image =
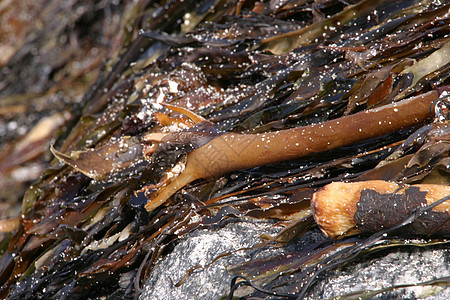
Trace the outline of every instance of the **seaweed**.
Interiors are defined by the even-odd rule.
[[[263,235],[257,247],[283,247],[311,230],[317,230],[309,203],[314,193],[329,183],[339,181],[391,180],[401,184],[425,184],[448,185],[449,169],[448,148],[449,30],[448,4],[431,1],[313,1],[136,1],[75,1],[67,7],[56,1],[41,1],[46,8],[39,16],[31,7],[29,13],[43,22],[41,29],[12,32],[23,43],[7,44],[12,54],[1,59],[0,97],[0,186],[3,198],[23,203],[17,215],[0,214],[0,299],[135,297],[158,260],[168,254],[178,241],[196,229],[220,226],[225,219],[270,219],[284,227],[276,236]],[[402,247],[425,247],[448,243],[443,236],[425,237],[420,244],[408,236],[397,236],[395,230],[407,225],[431,207],[405,209],[411,216],[387,230],[372,227],[367,233],[313,244],[291,255],[251,261],[227,269],[235,276],[228,299],[241,285],[250,285],[259,292],[243,296],[302,298],[324,273],[381,250],[394,251]],[[302,155],[293,154],[295,132],[328,124],[341,129],[340,135],[329,134],[320,148],[312,138]],[[276,137],[279,132],[289,133],[293,138],[275,140],[279,149],[287,145],[286,151],[256,152],[237,138]],[[199,176],[194,174],[172,186],[193,165],[206,171]],[[406,118],[395,119],[391,110],[411,105]],[[9,16],[24,4],[15,3],[0,12]],[[225,156],[229,140],[236,143],[231,160]],[[448,284],[448,278],[438,278],[421,284]],[[441,223],[448,222],[448,215],[432,219]],[[156,204],[146,204],[157,195],[163,195]],[[0,32],[7,31],[2,20]],[[385,196],[368,194],[371,199]]]

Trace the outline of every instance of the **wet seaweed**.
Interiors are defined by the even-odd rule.
[[[0,297],[12,299],[61,298],[91,298],[113,295],[129,298],[135,297],[155,264],[183,237],[197,229],[219,226],[224,219],[271,219],[285,227],[275,236],[263,235],[260,247],[282,247],[315,227],[309,203],[312,193],[332,181],[392,180],[402,183],[431,183],[448,185],[449,171],[448,149],[449,33],[448,5],[430,1],[338,1],[265,1],[206,1],[118,1],[105,1],[96,6],[89,1],[75,1],[73,23],[65,22],[55,27],[44,27],[34,45],[30,39],[8,62],[0,62],[7,74],[1,81],[1,116],[26,108],[15,105],[46,96],[71,91],[76,99],[63,115],[51,114],[45,126],[47,135],[39,136],[32,132],[27,138],[7,136],[8,145],[0,148],[0,176],[5,182],[21,168],[40,159],[42,166],[35,180],[22,195],[22,209],[18,217],[7,220],[15,229],[0,236]],[[147,212],[144,207],[148,199],[182,171],[188,155],[224,133],[246,135],[271,133],[347,117],[406,99],[417,99],[421,97],[440,101],[426,117],[405,128],[356,142],[286,161],[233,170],[210,178],[200,178],[183,186],[161,206]],[[394,250],[409,245],[420,245],[407,237],[397,237],[394,230],[411,222],[429,207],[419,210],[400,225],[386,231],[312,245],[288,259],[279,256],[228,268],[235,275],[228,298],[242,285],[248,285],[260,292],[246,296],[302,298],[323,274],[380,249]],[[79,30],[78,40],[87,40],[89,29],[110,42],[97,47],[97,56],[105,60],[87,61],[84,69],[71,77],[65,73],[88,51],[76,52],[71,60],[63,53],[33,92],[30,83],[38,72],[18,86],[28,69],[23,65],[40,66],[29,50],[44,44],[50,49],[56,33],[68,31],[70,26]],[[104,31],[95,18],[106,18],[109,8],[113,22]],[[446,243],[444,239],[428,239],[419,246],[427,247],[437,243]],[[204,123],[200,124],[184,114],[191,110]],[[86,86],[69,88],[81,78],[86,78]],[[444,278],[421,284],[438,284],[449,281]],[[87,78],[94,69],[98,79]],[[204,159],[220,155],[220,149]],[[248,269],[260,273],[256,278]],[[16,99],[11,89],[20,94]],[[248,151],[242,144],[239,151]]]

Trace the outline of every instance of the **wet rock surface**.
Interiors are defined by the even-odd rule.
[[[252,247],[261,242],[257,237],[263,233],[274,233],[278,231],[271,222],[258,222],[250,221],[229,221],[208,230],[196,230],[177,244],[169,255],[160,261],[152,271],[144,287],[139,299],[219,299],[229,294],[232,277],[226,268],[246,261],[260,259],[278,255],[288,255],[294,251],[300,251],[310,245],[327,239],[317,228],[279,248],[265,247],[258,249],[235,250]],[[421,247],[407,246],[394,252],[382,251],[361,257],[354,262],[339,269],[325,273],[318,282],[307,292],[306,299],[328,299],[336,297],[350,298],[353,293],[368,292],[363,295],[371,299],[449,299],[450,289],[445,283],[441,286],[421,285],[421,283],[450,276],[450,250],[446,244],[439,246]],[[235,292],[235,296],[244,296],[256,292],[251,287],[242,287]],[[181,285],[175,286],[193,266],[205,266],[210,263],[205,269],[199,268],[189,275]],[[282,297],[266,296],[258,299],[287,299]],[[219,254],[231,253],[212,262]],[[391,286],[399,286],[392,291]],[[401,285],[409,286],[403,289]]]
[[[259,249],[242,249],[254,247],[259,241],[258,237],[262,232],[275,231],[272,222],[238,222],[224,223],[222,228],[218,227],[205,230],[197,230],[181,241],[168,256],[159,263],[151,273],[142,293],[140,299],[217,299],[227,294],[232,276],[227,272],[226,267],[256,258],[265,254]],[[174,285],[185,276],[188,270],[196,266],[204,266],[204,270],[198,269],[187,277],[183,284],[178,287]],[[207,266],[220,255],[220,254],[231,253]]]
[[[378,292],[380,293],[369,298],[373,299],[391,299],[395,298],[410,299],[416,299],[420,298],[431,299],[449,299],[450,293],[450,288],[444,286],[412,286],[414,285],[440,278],[450,276],[450,250],[446,247],[438,247],[430,249],[424,249],[412,247],[406,249],[400,250],[373,258],[369,257],[365,261],[353,264],[338,271],[333,272],[327,275],[313,290],[311,294],[312,299],[326,299],[349,294],[353,292],[367,291],[370,296],[370,291]],[[413,287],[399,288],[390,292],[389,286],[410,285]],[[383,288],[388,290],[382,293]]]

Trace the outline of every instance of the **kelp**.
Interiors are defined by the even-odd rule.
[[[31,185],[23,198],[22,211],[12,233],[1,236],[0,297],[9,298],[71,297],[80,298],[105,296],[130,298],[136,295],[158,259],[167,254],[178,240],[196,229],[220,226],[225,219],[258,219],[273,220],[285,228],[274,236],[262,235],[259,247],[282,247],[315,227],[309,204],[312,194],[325,185],[334,181],[392,180],[401,183],[425,183],[448,184],[448,177],[449,5],[426,1],[360,1],[348,6],[341,1],[285,1],[281,3],[248,1],[140,1],[125,3],[127,8],[121,22],[124,26],[96,80],[71,112],[64,129],[58,133],[51,148],[55,157],[38,181]],[[145,211],[146,199],[183,171],[190,154],[221,136],[268,134],[346,118],[421,98],[427,98],[424,116],[380,135],[363,134],[361,139],[335,148],[317,149],[304,156],[252,165],[245,169],[227,169],[219,146],[200,160],[199,164],[214,160],[223,171],[184,185],[161,206]],[[406,245],[426,247],[447,243],[445,239],[426,237],[419,244],[409,237],[397,235],[396,227],[390,231],[326,241],[287,256],[271,257],[227,268],[236,276],[229,298],[240,285],[238,277],[261,292],[247,297],[273,295],[295,298],[305,296],[322,274],[382,249],[393,251]],[[59,90],[46,83],[43,94]],[[350,126],[346,133],[350,138],[355,128]],[[245,145],[239,145],[239,151],[246,153]],[[2,165],[11,157],[1,156]],[[411,222],[414,215],[397,226]]]
[[[408,185],[378,180],[347,183],[343,182],[334,182],[327,185],[312,195],[311,205],[316,223],[327,236],[336,238],[361,232],[375,232],[394,226],[407,216],[413,213],[417,208],[434,202],[450,193],[449,187],[440,185],[424,184]],[[450,228],[445,221],[449,219],[447,203],[443,203],[433,210],[429,210],[426,216],[419,218],[409,227],[403,229],[403,234],[433,235],[450,236]]]

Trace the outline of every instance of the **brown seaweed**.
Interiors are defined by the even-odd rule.
[[[280,3],[249,1],[107,1],[94,5],[94,1],[74,1],[69,8],[55,1],[39,1],[45,9],[40,16],[43,26],[25,39],[31,28],[16,33],[23,45],[8,44],[12,54],[1,58],[0,125],[12,130],[2,135],[0,183],[3,191],[22,167],[32,175],[30,166],[39,161],[40,168],[32,178],[21,182],[28,190],[7,196],[22,201],[22,210],[15,216],[0,215],[2,219],[13,220],[10,233],[0,233],[0,298],[112,297],[131,298],[137,294],[156,261],[168,253],[179,239],[196,229],[222,225],[222,220],[243,218],[270,219],[285,228],[275,236],[263,235],[260,247],[281,247],[315,227],[309,205],[312,194],[328,183],[339,181],[389,180],[407,184],[448,184],[448,108],[445,114],[449,80],[448,37],[449,32],[448,4],[426,1],[352,1],[353,6],[341,1],[284,1]],[[228,268],[235,275],[249,278],[261,270],[254,286],[261,285],[260,291],[297,298],[303,296],[322,274],[380,249],[391,251],[407,245],[425,247],[448,242],[442,238],[424,238],[422,244],[397,235],[394,229],[409,225],[418,214],[414,215],[394,228],[369,236],[360,235],[313,245],[289,259],[276,257]],[[337,126],[341,120],[355,120],[406,103],[421,103],[421,109],[390,126],[376,126],[384,112],[371,120],[373,126],[358,137],[361,126],[349,125],[343,139],[325,138],[320,146],[312,140],[302,154],[292,150],[285,158],[279,150],[255,159],[255,152],[236,142],[235,137],[269,137],[273,142],[277,132],[291,133],[294,138],[304,129],[318,129],[322,123]],[[162,192],[167,181],[184,162],[191,164],[196,154],[207,171],[188,178],[163,197],[164,205],[145,210],[146,197]],[[23,122],[29,130],[43,116],[53,116],[61,110],[65,121],[47,127],[49,134],[35,144],[29,143],[20,148],[19,131],[13,125]],[[221,157],[225,138],[237,143],[235,157]],[[204,152],[208,144],[216,146],[205,161]],[[22,4],[13,3],[6,10],[22,9]],[[54,160],[49,150],[52,143],[57,150]],[[431,103],[440,97],[441,102],[430,111]],[[285,147],[282,138],[276,146]]]
[[[374,180],[349,183],[337,182],[327,185],[313,195],[311,203],[316,221],[322,230],[329,236],[335,238],[345,234],[353,234],[357,232],[370,233],[393,227],[420,207],[429,205],[450,194],[449,186],[435,185],[399,185],[395,183]],[[404,234],[429,235],[436,234],[442,236],[448,235],[450,217],[448,213],[450,207],[448,203],[444,203],[429,212],[426,216],[416,219],[416,223],[411,225],[411,228],[404,228]]]
[[[157,191],[156,195],[152,195],[146,208],[149,212],[162,204],[174,193],[185,185],[197,179],[215,177],[233,171],[241,169],[247,169],[261,165],[299,158],[315,152],[319,152],[348,145],[355,142],[383,135],[389,132],[405,128],[424,121],[429,117],[430,105],[439,97],[430,93],[414,99],[408,99],[390,106],[382,107],[374,110],[370,110],[322,123],[280,131],[256,135],[226,134],[214,139],[200,148],[188,154],[184,169]]]

